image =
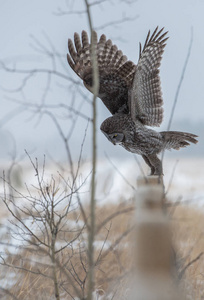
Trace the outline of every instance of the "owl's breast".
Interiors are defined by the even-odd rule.
[[[134,143],[129,143],[126,142],[119,144],[128,151],[132,153],[138,154],[140,155],[144,154],[143,149],[140,149],[142,148],[138,145]]]
[[[141,127],[137,128],[137,125],[133,134],[128,133],[124,142],[121,144],[127,151],[141,155],[145,155],[143,154],[149,155],[154,153],[158,153],[161,151],[162,147],[162,140],[160,134],[155,131],[152,130],[144,127]]]

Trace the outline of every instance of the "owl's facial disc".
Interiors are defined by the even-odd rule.
[[[108,134],[103,131],[102,131],[106,137],[107,137],[109,141],[115,145],[120,144],[121,144],[124,138],[124,134],[122,133],[116,133]]]

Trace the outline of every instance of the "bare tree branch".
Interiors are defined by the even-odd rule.
[[[97,30],[101,30],[107,28],[107,27],[116,26],[123,23],[127,22],[134,21],[139,18],[139,15],[135,15],[137,16],[130,17],[126,17],[124,16],[120,19],[113,21],[108,22],[103,25],[98,26],[97,25],[95,29]]]
[[[181,75],[180,79],[176,92],[173,105],[171,112],[171,114],[168,125],[167,130],[168,131],[169,131],[171,126],[175,110],[178,99],[179,94],[185,74],[189,59],[190,58],[191,50],[193,42],[193,28],[191,28],[191,36],[188,51],[186,58]]]
[[[88,278],[88,284],[87,299],[90,300],[92,299],[92,295],[94,288],[95,283],[94,272],[94,249],[95,227],[95,200],[96,178],[96,174],[97,152],[96,129],[97,118],[96,103],[96,99],[98,95],[99,87],[99,76],[97,60],[96,53],[96,47],[95,43],[98,43],[94,39],[93,29],[89,3],[88,0],[85,0],[86,9],[87,13],[89,26],[91,34],[91,57],[93,77],[93,98],[92,102],[93,108],[92,112],[93,116],[92,127],[92,169],[91,188],[90,211],[90,223],[89,227],[88,248],[88,259],[89,263]]]
[[[178,276],[179,280],[181,280],[186,271],[189,267],[200,259],[204,253],[204,252],[201,252],[198,256],[189,262],[181,271]]]

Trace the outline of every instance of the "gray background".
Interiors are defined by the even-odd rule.
[[[112,39],[128,58],[136,63],[138,59],[139,42],[144,43],[148,30],[153,30],[157,25],[169,31],[169,37],[163,58],[161,68],[161,79],[164,102],[164,121],[160,129],[164,131],[167,127],[175,95],[186,58],[191,37],[191,30],[193,30],[193,42],[189,61],[181,88],[171,129],[176,130],[188,131],[200,135],[199,144],[183,150],[175,155],[203,155],[204,151],[203,135],[204,117],[204,95],[203,91],[204,79],[203,71],[204,67],[204,40],[203,36],[204,26],[203,14],[204,10],[204,0],[181,0],[177,1],[167,0],[139,0],[137,1],[105,1],[99,6],[92,6],[91,11],[94,25],[99,35],[105,33],[107,37]],[[72,38],[75,31],[80,33],[84,29],[89,31],[86,14],[63,13],[67,11],[85,11],[84,1],[69,1],[39,0],[33,1],[21,0],[17,1],[7,0],[1,0],[0,21],[0,59],[7,67],[24,70],[35,69],[49,69],[55,67],[66,75],[78,81],[77,77],[70,69],[66,62],[67,44],[68,37]],[[29,152],[41,157],[44,153],[62,161],[66,158],[63,144],[54,124],[42,108],[42,104],[56,106],[60,104],[70,105],[74,101],[75,108],[80,107],[80,111],[91,117],[91,107],[68,81],[55,76],[51,76],[51,82],[46,94],[45,90],[48,85],[48,78],[46,74],[36,74],[27,81],[23,89],[20,88],[26,74],[6,72],[1,64],[0,69],[0,137],[1,141],[0,152],[0,159],[8,159],[15,149],[19,156],[23,154],[25,149]],[[108,142],[99,129],[101,122],[110,114],[98,98],[98,130],[99,154],[102,158],[105,152],[113,156],[129,156],[121,147],[115,147]],[[73,153],[73,157],[78,156],[87,123],[87,121],[79,118],[70,141]],[[65,133],[69,131],[69,117],[61,108],[59,112],[56,108],[51,112],[60,117],[60,123]],[[89,123],[84,150],[85,157],[90,157],[91,127]],[[48,53],[54,48],[59,58],[55,66],[42,50],[41,44]],[[38,113],[30,107],[26,107],[23,102],[39,106]],[[85,91],[81,85],[81,90],[91,99],[91,94]],[[112,22],[113,26],[105,26]]]

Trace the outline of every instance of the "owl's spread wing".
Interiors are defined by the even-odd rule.
[[[133,120],[139,119],[144,125],[154,126],[158,126],[161,124],[163,116],[163,107],[162,109],[163,102],[160,81],[159,73],[159,69],[165,45],[167,32],[163,33],[163,28],[158,32],[158,26],[150,37],[150,32],[149,30],[143,49],[141,49],[141,43],[140,46],[139,60],[137,65],[130,98],[130,104],[131,116]]]
[[[136,67],[134,63],[127,60],[127,57],[118,49],[116,45],[112,45],[112,40],[106,40],[106,36],[102,34],[98,42],[96,32],[93,32],[96,43],[96,53],[98,65],[100,86],[99,87],[99,94],[98,96],[103,102],[112,114],[119,112],[124,112],[128,113],[129,109],[128,104],[128,91],[132,85]],[[68,43],[69,54],[67,54],[67,59],[69,64],[74,71],[83,81],[86,88],[90,91],[92,91],[93,79],[92,73],[91,50],[91,45],[86,31],[82,31],[81,39],[77,33],[74,34],[74,44],[69,38]]]

